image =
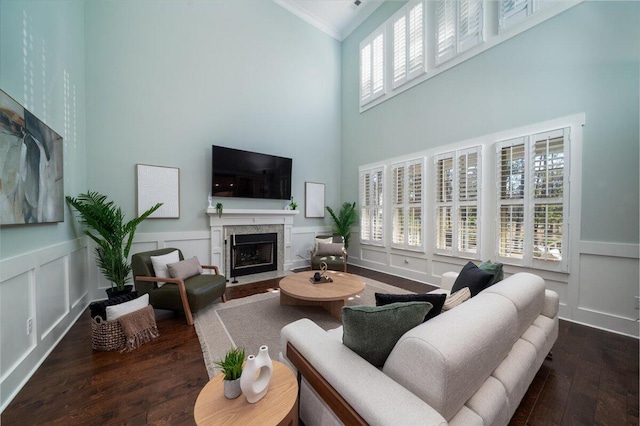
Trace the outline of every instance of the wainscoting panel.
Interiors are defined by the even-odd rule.
[[[388,266],[387,255],[386,251],[384,251],[384,248],[380,249],[373,249],[365,247],[362,247],[360,251],[361,253],[360,257],[362,261],[369,262],[379,266]]]
[[[36,272],[36,300],[37,298],[36,310],[39,326],[38,328],[40,339],[44,339],[65,317],[69,312],[69,283],[66,277],[66,258],[62,257],[53,261],[40,266],[39,271]]]
[[[87,307],[90,301],[89,292],[91,284],[88,269],[88,237],[70,241],[0,261],[0,338],[0,411],[3,410]],[[32,329],[29,335],[27,321],[32,318]],[[90,346],[90,334],[88,330],[86,343]]]

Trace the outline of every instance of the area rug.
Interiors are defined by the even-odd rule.
[[[223,358],[227,350],[233,347],[244,347],[247,355],[257,355],[260,345],[268,345],[271,359],[277,359],[281,351],[280,332],[283,326],[302,318],[309,318],[325,330],[332,329],[341,326],[341,322],[319,307],[297,306],[280,306],[279,301],[279,290],[238,299],[223,303],[215,303],[194,315],[194,323],[201,345],[207,370],[210,378],[220,371],[213,363]],[[389,293],[404,294],[412,292],[363,277],[366,285],[363,293],[349,300],[348,305],[375,305],[375,293]]]

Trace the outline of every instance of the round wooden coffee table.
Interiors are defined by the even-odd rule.
[[[260,401],[250,404],[242,394],[236,399],[228,399],[224,396],[222,372],[217,375],[207,383],[198,396],[194,409],[194,417],[197,425],[254,425],[258,426],[267,425],[285,425],[298,426],[298,406],[297,402],[298,388],[297,379],[291,370],[283,364],[277,361],[273,361],[273,372],[267,393]]]
[[[365,288],[365,283],[360,277],[348,273],[335,271],[327,271],[327,273],[333,280],[333,282],[313,284],[309,280],[317,271],[313,270],[301,272],[286,276],[282,278],[279,284],[280,290],[280,304],[290,306],[321,306],[337,319],[341,320],[342,314],[342,307],[346,305],[348,298],[363,292]]]

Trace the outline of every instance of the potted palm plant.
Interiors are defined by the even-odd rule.
[[[343,237],[344,245],[345,249],[348,249],[351,231],[351,227],[357,220],[356,203],[345,202],[342,205],[337,215],[328,205],[326,208],[332,218],[334,223],[333,230],[334,233]]]
[[[79,194],[77,198],[66,196],[66,201],[77,211],[80,224],[85,226],[84,233],[90,237],[97,245],[95,251],[97,265],[105,277],[111,284],[111,288],[106,290],[109,298],[131,291],[132,286],[127,284],[130,280],[131,265],[129,259],[129,253],[137,226],[151,214],[161,207],[162,203],[158,203],[139,216],[125,223],[125,216],[121,208],[115,205],[113,201],[108,201],[106,196],[96,192],[89,191],[86,193]]]
[[[225,358],[214,363],[217,367],[221,368],[222,372],[224,376],[223,383],[225,397],[229,399],[234,399],[241,395],[240,378],[242,374],[245,352],[244,348],[233,348],[226,352]]]

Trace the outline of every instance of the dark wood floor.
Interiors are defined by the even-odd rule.
[[[92,351],[90,341],[90,318],[87,311],[71,329],[3,413],[0,418],[1,425],[100,425],[107,424],[136,425],[152,424],[163,425],[192,425],[195,400],[208,378],[195,328],[187,326],[183,317],[164,312],[158,312],[157,321],[161,336],[131,353],[103,352]],[[560,334],[553,350],[553,360],[545,361],[512,420],[511,425],[638,425],[638,340],[560,320]],[[423,284],[351,266],[348,271],[414,291],[425,291]],[[277,279],[269,282],[228,289],[227,296],[232,299],[277,287]]]

